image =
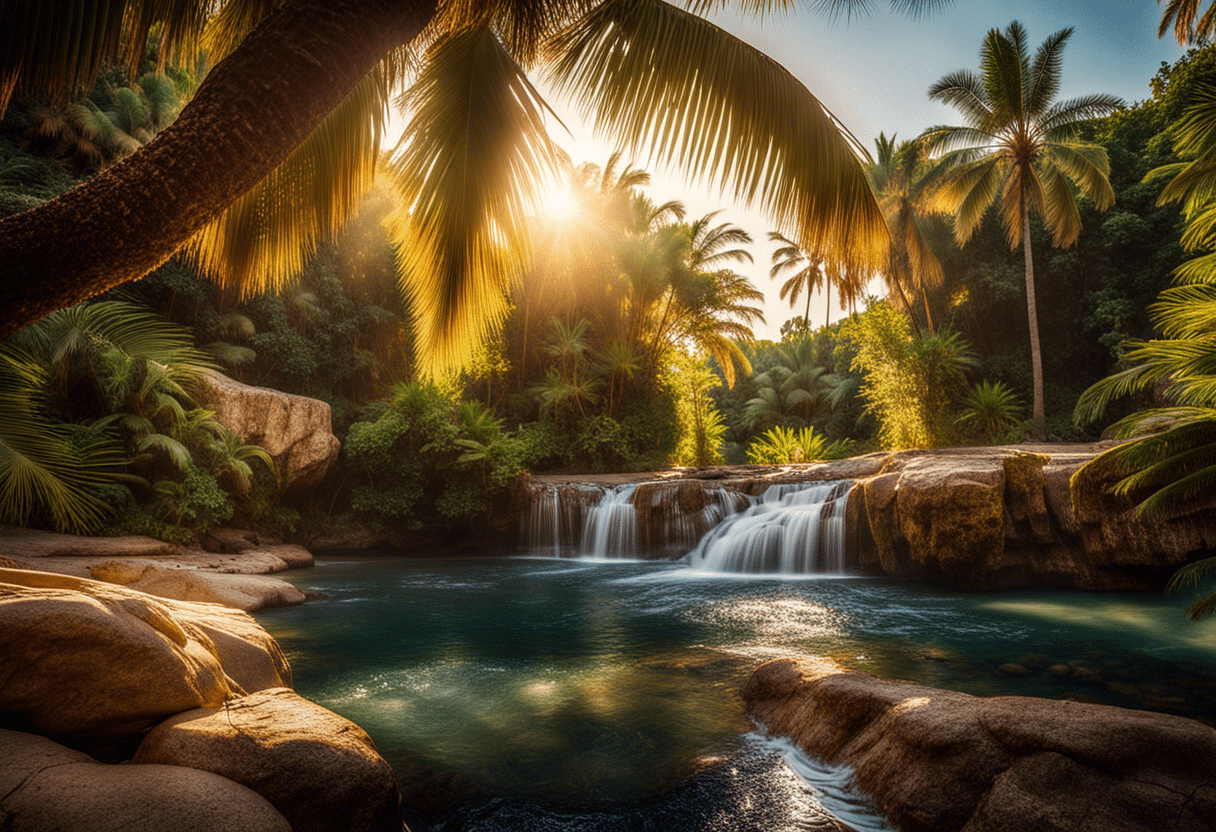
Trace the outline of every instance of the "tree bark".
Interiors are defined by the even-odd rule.
[[[55,311],[145,275],[168,260],[188,240],[287,158],[389,50],[412,40],[435,15],[435,0],[288,0],[211,72],[175,122],[142,150],[51,202],[0,221],[0,340]]]
[[[1045,434],[1045,419],[1044,390],[1041,349],[1038,329],[1032,252],[1030,235],[1029,206],[1023,194],[1021,207],[1022,219],[1022,239],[1024,255],[1026,291],[1031,353],[1033,388],[1033,419],[1037,436],[1041,439]]]

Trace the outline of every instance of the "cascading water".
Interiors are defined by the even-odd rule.
[[[582,534],[589,509],[600,501],[606,492],[604,488],[592,485],[569,483],[540,483],[531,488],[529,509],[521,517],[521,537],[533,553],[556,557],[576,555],[581,551]]]
[[[587,511],[579,550],[581,554],[597,558],[636,558],[638,553],[637,538],[637,515],[632,501],[637,485],[630,484],[617,487],[603,496],[598,503]]]
[[[853,481],[821,482],[770,486],[755,505],[743,512],[729,517],[706,535],[688,556],[689,563],[696,571],[734,573],[822,574],[845,574],[845,512]]]

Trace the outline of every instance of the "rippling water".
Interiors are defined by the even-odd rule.
[[[443,560],[391,559],[323,561],[315,569],[288,574],[299,585],[331,595],[329,600],[258,614],[289,655],[300,693],[362,724],[400,775],[415,830],[705,830],[773,832],[838,828],[834,817],[859,830],[886,828],[871,806],[844,788],[848,776],[754,730],[743,715],[737,694],[755,665],[774,657],[827,656],[856,669],[979,694],[1080,695],[1131,706],[1130,683],[1157,684],[1160,702],[1184,677],[1192,680],[1182,693],[1190,712],[1216,712],[1216,686],[1206,676],[1216,664],[1216,629],[1184,620],[1179,599],[1147,595],[1059,593],[957,594],[874,579],[828,578],[785,580],[697,575],[677,564],[502,558]],[[1003,664],[1023,662],[1033,668],[1066,661],[1093,667],[1100,680],[1059,679],[1042,672],[1020,679],[996,671]]]

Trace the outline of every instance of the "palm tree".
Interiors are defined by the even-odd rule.
[[[1216,4],[1210,5],[1201,16],[1199,12],[1200,0],[1158,0],[1165,5],[1157,34],[1159,38],[1163,37],[1172,26],[1176,40],[1181,47],[1190,44],[1202,45],[1210,43],[1216,31]]]
[[[1023,247],[1033,382],[1033,420],[1040,434],[1045,428],[1043,381],[1030,232],[1030,211],[1040,213],[1056,247],[1069,247],[1080,233],[1081,221],[1070,180],[1103,211],[1115,198],[1108,179],[1109,163],[1104,148],[1077,140],[1081,123],[1116,110],[1123,102],[1103,93],[1053,103],[1060,81],[1062,51],[1073,29],[1065,28],[1049,36],[1030,59],[1025,30],[1016,20],[1003,31],[991,29],[980,48],[980,74],[963,69],[943,77],[929,89],[930,98],[953,105],[962,113],[966,125],[930,127],[921,137],[930,151],[949,150],[940,162],[947,170],[934,193],[937,207],[954,214],[955,238],[961,246],[972,236],[995,201],[1011,248]]]
[[[827,265],[821,258],[808,257],[797,244],[776,231],[769,231],[768,241],[782,244],[771,254],[770,279],[777,279],[782,273],[797,270],[781,287],[779,297],[784,300],[788,297],[791,310],[801,294],[805,292],[806,302],[803,319],[809,324],[809,307],[812,292],[826,287],[828,315],[825,325],[830,322],[830,299],[831,281],[827,277],[825,269]]]
[[[692,177],[707,179],[797,229],[798,241],[843,263],[869,269],[885,256],[886,232],[850,141],[811,93],[774,61],[691,13],[655,0],[449,3],[440,7],[426,0],[289,0],[281,5],[250,0],[173,0],[136,15],[134,0],[86,3],[68,0],[56,16],[40,15],[37,4],[21,4],[5,17],[9,35],[0,42],[0,108],[15,87],[61,94],[93,79],[103,60],[140,54],[149,28],[162,26],[165,53],[189,52],[213,8],[207,44],[221,59],[170,128],[129,159],[62,197],[0,222],[0,274],[7,289],[0,318],[0,338],[49,313],[151,271],[202,233],[198,259],[226,280],[279,279],[293,264],[285,249],[262,250],[255,228],[273,229],[273,238],[306,247],[349,215],[374,166],[378,122],[388,86],[409,87],[405,102],[414,115],[393,167],[408,209],[398,216],[406,284],[416,304],[425,346],[441,359],[459,357],[504,314],[503,290],[520,272],[524,221],[539,200],[539,185],[554,172],[556,154],[541,123],[545,106],[524,71],[549,59],[554,88],[571,98],[598,128]],[[271,175],[311,141],[313,166],[295,158],[294,175]],[[237,200],[245,201],[230,230],[208,230]],[[238,266],[223,268],[205,252],[230,248]],[[303,191],[317,196],[308,211],[291,210],[305,202]],[[312,175],[341,169],[360,173],[352,177]],[[358,113],[363,119],[360,130],[344,129]],[[349,105],[346,119],[331,116]]]
[[[806,337],[794,345],[778,347],[779,362],[768,371],[755,377],[756,395],[744,405],[743,419],[752,430],[765,426],[795,427],[808,425],[810,419],[830,404],[832,380],[824,367],[816,365],[814,358],[814,339]]]
[[[933,335],[934,327],[928,301],[928,290],[941,284],[943,273],[940,262],[929,244],[926,225],[929,218],[925,203],[926,186],[931,180],[926,174],[922,145],[908,140],[897,145],[894,134],[889,139],[882,132],[876,140],[876,159],[866,167],[892,237],[888,263],[883,272],[889,287],[899,295],[902,304],[919,333],[919,329],[907,293],[912,291],[919,292],[922,298],[929,334]]]

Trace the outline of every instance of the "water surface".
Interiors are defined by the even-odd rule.
[[[288,576],[299,585],[331,595],[329,600],[259,614],[259,621],[279,639],[293,666],[297,691],[363,725],[398,773],[409,802],[421,808],[408,819],[415,830],[762,830],[831,829],[830,812],[857,829],[885,828],[872,809],[843,788],[848,773],[819,763],[753,728],[742,713],[738,693],[753,667],[769,658],[823,656],[867,672],[985,695],[1083,696],[1114,704],[1144,706],[1151,685],[1165,707],[1212,713],[1216,692],[1207,675],[1216,664],[1213,624],[1186,622],[1179,599],[1146,594],[1025,593],[962,594],[874,579],[827,577],[805,579],[705,576],[673,563],[506,558],[421,559],[330,560]],[[1062,662],[1093,669],[1085,678],[1057,678],[1044,669]],[[997,670],[1012,663],[1028,668],[1025,678]]]

